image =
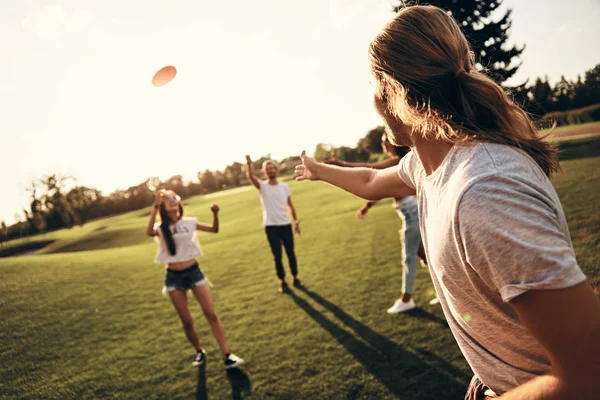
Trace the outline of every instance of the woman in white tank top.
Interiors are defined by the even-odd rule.
[[[172,191],[162,191],[157,193],[149,222],[147,228],[147,234],[155,239],[159,246],[155,262],[167,264],[165,284],[165,288],[181,320],[187,338],[197,352],[194,358],[193,365],[198,366],[204,364],[206,360],[206,352],[200,344],[194,322],[188,306],[187,289],[191,290],[200,305],[223,355],[224,363],[226,368],[232,368],[240,366],[244,361],[240,358],[230,353],[223,326],[215,310],[211,293],[206,280],[195,258],[203,254],[196,235],[197,230],[214,233],[218,233],[219,227],[218,213],[219,207],[212,204],[213,220],[212,226],[198,222],[196,218],[183,218],[183,205],[178,195]],[[155,224],[156,214],[160,212],[161,222]]]

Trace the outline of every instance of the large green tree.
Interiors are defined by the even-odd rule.
[[[509,30],[511,26],[511,9],[505,10],[499,19],[494,15],[503,1],[499,0],[428,0],[418,4],[430,4],[446,10],[458,23],[461,27],[475,54],[477,63],[486,68],[488,75],[498,83],[502,83],[515,74],[520,65],[519,58],[525,47],[508,46],[507,42]],[[393,11],[397,11],[403,7],[401,2],[397,1]],[[415,2],[406,1],[402,3],[410,4]]]

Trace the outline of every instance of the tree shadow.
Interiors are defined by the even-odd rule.
[[[248,376],[245,372],[238,368],[231,368],[227,370],[227,376],[230,382],[232,390],[231,394],[232,400],[240,400],[251,395],[252,391],[251,383]]]
[[[293,292],[290,296],[299,308],[306,312],[310,317],[318,323],[375,377],[395,395],[402,398],[415,398],[419,388],[431,388],[431,397],[421,391],[419,398],[463,398],[470,377],[450,364],[438,358],[434,364],[428,363],[382,335],[372,330],[355,319],[340,308],[322,297],[316,293],[304,288],[303,292],[328,310],[345,325],[356,333],[364,342],[356,338],[351,334],[337,325],[313,307],[304,299]]]

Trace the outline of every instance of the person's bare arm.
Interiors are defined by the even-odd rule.
[[[550,373],[536,378],[501,396],[502,400],[525,399],[598,399],[597,385],[600,374],[600,303],[587,281],[569,288],[554,290],[531,290],[515,298],[511,303],[522,323],[547,351],[552,365]]]
[[[300,231],[299,222],[297,216],[296,211],[291,199],[291,196],[288,196],[288,207],[292,215],[294,223],[294,230],[296,234],[300,235]]]
[[[158,233],[154,227],[156,218],[161,204],[162,204],[163,200],[164,192],[156,192],[155,195],[155,200],[152,209],[150,218],[147,227],[146,231],[147,235],[152,237],[158,235]]]
[[[196,229],[201,231],[213,233],[218,233],[219,231],[219,222],[218,215],[219,209],[218,205],[214,204],[211,206],[211,210],[213,214],[213,221],[212,225],[205,224],[201,223],[197,223]]]
[[[260,190],[260,184],[257,177],[255,176],[254,167],[251,159],[249,155],[246,155],[246,164],[247,162],[246,175],[247,177],[252,183],[256,188]]]
[[[343,167],[351,167],[355,168],[360,167],[378,169],[383,169],[398,165],[400,161],[400,157],[392,157],[382,161],[369,163],[370,162],[349,162],[337,159],[333,159],[325,161],[326,164],[335,165]]]
[[[416,194],[415,189],[410,187],[401,179],[396,166],[381,170],[375,170],[367,168],[347,168],[319,163],[309,157],[303,152],[301,156],[303,163],[297,166],[295,172],[297,181],[308,180],[321,180],[329,183],[357,196],[369,200],[378,200],[389,197],[404,197]]]

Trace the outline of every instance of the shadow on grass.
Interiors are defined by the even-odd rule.
[[[208,393],[206,383],[206,363],[198,367],[198,378],[196,392],[196,400],[208,400]]]
[[[567,140],[557,143],[559,150],[559,158],[561,161],[575,159],[594,157],[600,156],[600,136],[594,136],[596,137],[571,140]]]
[[[231,368],[226,370],[227,376],[231,386],[231,396],[232,400],[240,400],[251,395],[252,389],[250,380],[247,374],[239,368]],[[196,400],[208,400],[208,392],[206,384],[206,363],[198,367],[198,378],[196,390]]]
[[[26,255],[31,254],[35,254],[36,251],[41,249],[54,242],[51,240],[43,240],[41,241],[32,241],[13,246],[9,245],[0,248],[0,257],[8,257]]]
[[[421,319],[425,319],[436,323],[445,328],[450,328],[446,320],[438,317],[428,312],[421,308],[415,308],[404,313],[409,316],[414,317]]]
[[[240,400],[251,395],[252,391],[251,383],[247,374],[243,370],[236,368],[231,368],[227,370],[227,376],[230,382],[232,390],[231,396],[233,400]]]
[[[438,365],[430,365],[398,344],[393,342],[386,337],[372,330],[352,317],[340,308],[309,289],[300,289],[308,296],[328,310],[345,325],[362,338],[364,342],[356,338],[351,334],[337,325],[313,307],[303,298],[291,292],[290,296],[299,308],[306,312],[310,317],[318,323],[375,377],[395,395],[402,398],[463,398],[467,387],[467,383],[470,378],[461,371],[441,359],[436,360]],[[359,395],[362,388],[354,385],[353,389],[354,393],[347,393],[348,397],[354,397]],[[457,382],[461,379],[464,383]]]

